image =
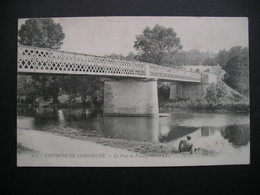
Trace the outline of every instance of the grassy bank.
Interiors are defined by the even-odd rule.
[[[137,153],[146,156],[169,156],[174,154],[178,152],[178,150],[174,147],[173,147],[171,142],[165,143],[145,142],[131,141],[120,139],[105,138],[95,134],[95,131],[86,131],[78,129],[77,130],[73,128],[67,127],[60,127],[58,128],[47,130],[53,133],[65,136],[82,140],[90,141],[96,143],[106,146],[108,146],[116,148],[126,149],[129,151]]]
[[[238,112],[249,113],[250,111],[250,107],[249,102],[245,101],[224,101],[212,102],[208,102],[204,100],[181,100],[179,101],[161,101],[160,104],[160,110],[163,112],[167,111],[168,112],[179,110],[190,110],[194,111],[221,112]]]
[[[238,92],[229,86],[223,81],[219,81],[217,85],[209,85],[205,90],[203,95],[197,99],[193,99],[192,97],[188,97],[191,99],[186,99],[170,100],[168,99],[169,95],[165,96],[161,96],[159,100],[159,107],[161,112],[170,112],[176,110],[189,110],[196,111],[219,112],[238,112],[249,113],[250,111],[249,98],[249,94],[242,94]]]
[[[22,145],[22,143],[17,143],[17,153],[30,152],[35,152],[35,151]]]

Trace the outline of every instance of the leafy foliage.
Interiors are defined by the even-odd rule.
[[[208,52],[202,52],[198,50],[194,49],[187,51],[180,50],[173,56],[171,55],[167,56],[167,63],[174,66],[187,65],[198,65],[202,64],[203,65],[207,65],[211,66],[212,65],[216,65],[217,63],[215,60],[216,53],[211,52],[207,51]]]
[[[224,67],[227,63],[229,57],[228,56],[228,52],[225,50],[220,50],[217,56],[216,55],[216,60],[219,65],[223,68],[224,68]]]
[[[226,64],[222,64],[223,68],[226,72],[226,74],[224,78],[224,81],[233,88],[243,94],[248,95],[249,93],[249,57],[248,50],[245,46],[245,48],[238,46],[230,49],[228,53],[227,58],[228,58]]]
[[[202,64],[204,65],[211,66],[216,66],[217,64],[216,60],[214,59],[216,58],[206,58],[203,62]]]
[[[171,28],[167,28],[163,26],[157,25],[155,25],[152,29],[148,27],[145,28],[142,34],[136,36],[136,41],[134,42],[134,46],[135,48],[138,52],[138,59],[145,62],[154,63],[159,65],[163,65],[167,63],[167,59],[170,55],[174,55],[176,54],[178,50],[182,48],[182,46],[180,43],[180,38],[177,37],[177,33]]]
[[[58,96],[60,95],[62,83],[61,78],[61,76],[56,75],[52,76],[40,75],[34,75],[32,76],[34,88],[36,89],[38,97],[39,96],[45,97],[43,98],[47,100],[51,98],[52,98],[53,103],[58,103]]]
[[[63,42],[62,42],[65,37],[65,35],[60,24],[55,23],[53,19],[46,18],[44,19],[29,19],[24,22],[26,23],[22,25],[18,32],[18,42],[23,45],[34,46],[55,49],[59,49]],[[61,82],[59,76],[34,75],[32,76],[34,88],[38,96],[42,96],[45,98],[52,98],[54,103],[58,103],[58,97],[60,93]]]
[[[224,79],[225,82],[231,87],[241,93],[248,96],[249,94],[249,55],[248,48],[246,47],[236,46],[227,51],[225,50],[220,50],[216,57],[211,57],[204,60],[203,64],[208,65],[215,65],[219,64],[226,73]]]
[[[130,53],[126,56],[119,54],[113,54],[107,55],[104,57],[112,58],[112,59],[127,60],[132,61],[136,61],[137,56],[132,52],[128,52]]]
[[[63,80],[62,88],[65,93],[75,97],[80,97],[83,105],[92,104],[96,106],[100,106],[102,104],[103,100],[103,78],[91,76],[84,76],[74,75],[72,76],[65,76],[61,79]],[[91,102],[87,102],[88,97],[89,97]]]
[[[33,82],[29,83],[20,83],[18,91],[19,95],[24,95],[34,99],[40,96],[46,100],[52,98],[54,104],[58,103],[58,98],[62,93],[66,93],[74,97],[80,97],[83,105],[87,105],[86,98],[91,99],[91,103],[98,106],[102,103],[103,99],[103,87],[102,78],[94,77],[73,76],[45,75],[33,75],[32,78]],[[60,49],[62,42],[65,37],[65,35],[60,24],[55,23],[53,19],[27,19],[21,27],[18,32],[18,42],[24,45],[55,49]]]
[[[204,111],[212,111],[217,112],[215,111],[226,112],[240,112],[249,113],[250,111],[250,107],[248,102],[244,101],[237,101],[239,102],[233,101],[227,101],[227,100],[219,102],[215,102],[207,103],[209,102],[203,99],[198,99],[192,100],[194,99],[190,99],[188,100],[184,100],[172,102],[166,101],[168,102],[161,102],[160,105],[160,110],[171,112],[175,110],[185,110]]]
[[[23,24],[18,32],[18,42],[23,45],[34,46],[36,46],[46,48],[59,49],[63,42],[62,42],[65,37],[65,35],[63,32],[62,27],[60,24],[54,23],[54,21],[55,20],[46,18],[47,19],[29,19],[25,21],[25,24]]]
[[[211,86],[209,87],[208,87],[206,92],[205,99],[208,103],[213,103],[217,102],[218,98],[217,100],[216,88],[215,86]]]
[[[223,85],[219,84],[217,85],[212,85],[207,88],[206,92],[205,97],[204,97],[207,102],[211,104],[214,103],[219,103],[225,101],[226,96],[227,92],[225,87]]]
[[[37,97],[37,91],[35,87],[32,82],[28,82],[26,81],[27,77],[25,76],[18,76],[17,79],[17,91],[18,99],[22,99],[21,100],[26,102],[27,103],[34,103],[34,102]],[[22,100],[23,98],[22,97],[26,98],[23,100]]]

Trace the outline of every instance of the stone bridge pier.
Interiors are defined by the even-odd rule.
[[[124,79],[112,81],[105,81],[104,90],[104,115],[111,115],[132,116],[152,116],[159,115],[158,101],[157,84],[157,79],[134,79],[130,78],[128,79]]]

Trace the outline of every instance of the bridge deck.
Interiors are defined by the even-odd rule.
[[[195,82],[201,82],[201,73],[190,72],[172,68],[160,66],[153,64],[136,61],[120,60],[97,56],[68,52],[57,50],[35,47],[18,45],[18,50],[17,69],[18,73],[37,73],[60,74],[70,74],[89,75],[112,76],[126,77],[147,78],[153,78],[161,80],[172,81]]]

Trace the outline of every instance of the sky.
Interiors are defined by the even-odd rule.
[[[202,51],[218,52],[220,50],[224,49],[229,50],[231,47],[239,45],[246,47],[248,47],[248,21],[246,17],[64,17],[62,18],[53,18],[55,22],[59,23],[62,25],[65,37],[61,50],[96,55],[109,55],[113,53],[116,54],[128,55],[129,52],[137,53],[134,47],[134,42],[136,39],[136,35],[141,34],[146,26],[152,27],[157,24],[173,28],[180,40],[184,51],[195,49]],[[19,29],[26,19],[18,19],[18,28]]]

